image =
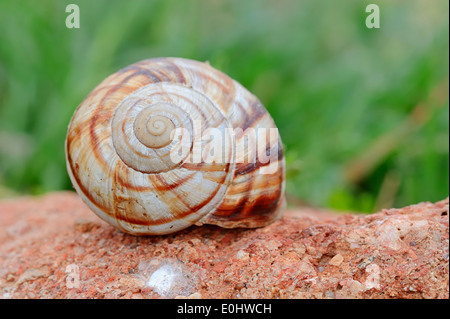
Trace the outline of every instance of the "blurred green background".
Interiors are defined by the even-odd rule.
[[[41,193],[72,188],[66,172],[63,146],[68,123],[76,107],[93,88],[108,75],[134,62],[151,57],[174,56],[206,61],[238,81],[260,98],[276,122],[284,143],[287,163],[287,192],[290,205],[307,204],[338,209],[371,212],[387,207],[402,206],[422,201],[437,201],[449,195],[449,107],[448,103],[449,15],[448,0],[384,1],[345,0],[215,1],[109,1],[40,1],[0,0],[0,197]],[[365,7],[371,3],[380,5],[381,29],[367,29]],[[66,29],[66,4],[79,4],[81,28]]]

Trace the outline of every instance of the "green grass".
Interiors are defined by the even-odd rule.
[[[241,83],[261,99],[277,123],[284,143],[287,162],[287,191],[291,203],[306,202],[324,207],[371,212],[384,207],[409,205],[420,201],[437,201],[449,195],[448,20],[448,0],[386,1],[331,0],[279,1],[167,1],[24,1],[0,0],[0,195],[38,193],[72,188],[66,172],[63,146],[68,122],[77,105],[105,77],[128,64],[151,57],[176,56],[207,61]],[[365,5],[377,2],[381,12],[381,29],[365,28]],[[67,29],[65,6],[70,3],[79,4],[81,14],[81,29]]]

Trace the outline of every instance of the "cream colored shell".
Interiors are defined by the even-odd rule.
[[[272,119],[258,99],[238,83],[208,64],[180,58],[159,58],[146,60],[131,65],[111,75],[98,85],[77,108],[69,125],[66,141],[67,169],[74,187],[84,201],[99,217],[123,231],[135,235],[166,234],[180,230],[192,225],[213,224],[225,227],[257,227],[266,225],[279,217],[284,207],[284,175],[285,167],[281,141],[278,136],[267,135],[266,144],[251,144],[245,134],[247,129],[276,128]],[[209,128],[214,128],[222,140],[221,151],[204,158],[198,154],[207,154]],[[269,157],[271,161],[260,161],[258,147]],[[179,152],[175,160],[170,152],[178,148],[189,152]],[[256,161],[249,161],[248,154],[255,155]],[[272,174],[262,174],[261,169],[269,169]],[[173,129],[181,129],[174,136]]]

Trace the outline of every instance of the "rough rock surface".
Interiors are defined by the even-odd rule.
[[[282,219],[267,227],[252,230],[240,229],[228,230],[213,226],[192,227],[176,234],[152,237],[135,237],[122,233],[98,219],[73,192],[62,192],[35,198],[22,198],[0,202],[0,298],[254,298],[449,298],[449,199],[436,203],[422,203],[401,209],[391,209],[369,215],[334,214],[312,209],[288,210]]]

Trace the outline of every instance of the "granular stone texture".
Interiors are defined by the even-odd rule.
[[[148,237],[136,237],[122,233],[99,219],[82,203],[74,192],[61,192],[35,198],[22,198],[0,201],[0,298],[449,298],[449,199],[436,203],[422,203],[400,209],[389,209],[372,215],[340,214],[308,208],[287,211],[282,219],[264,228],[252,229],[224,229],[214,226],[193,227],[171,235]]]

